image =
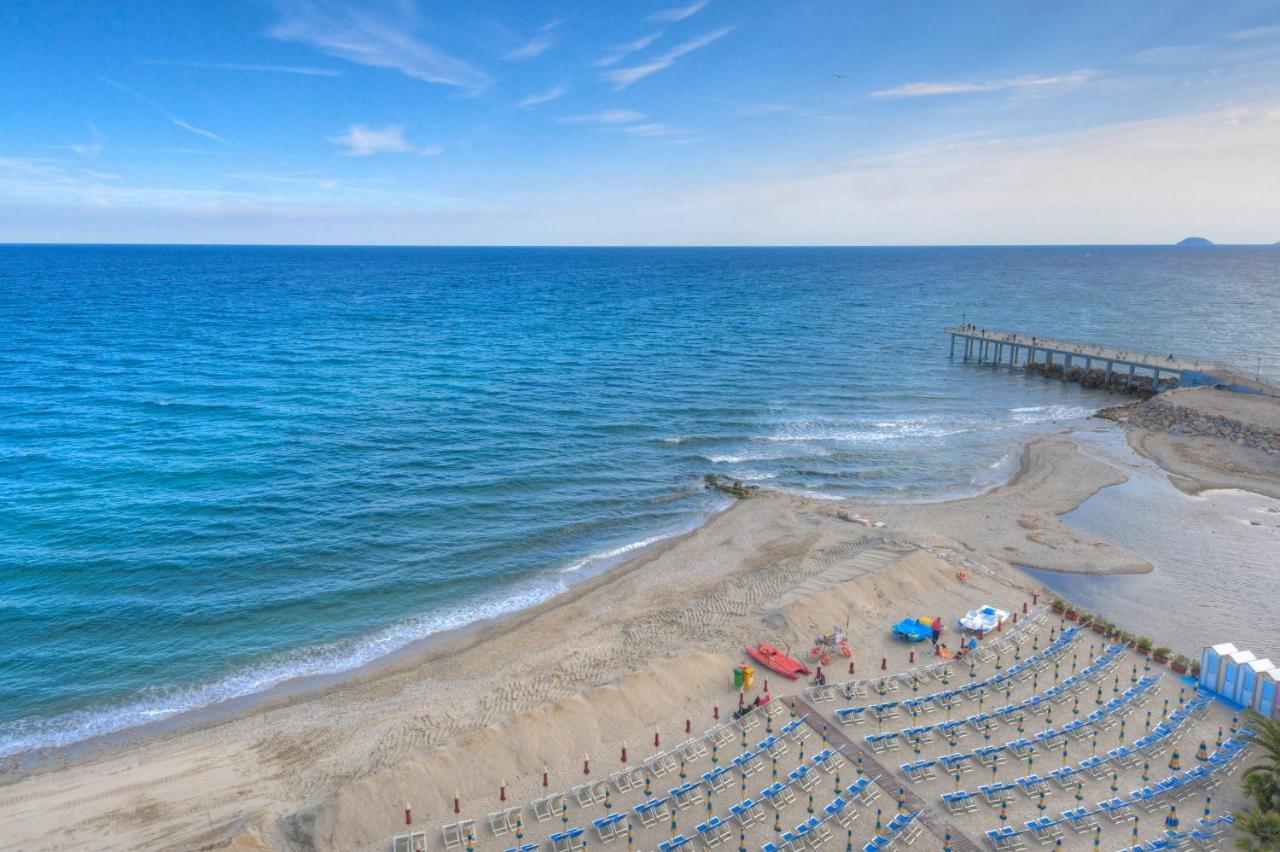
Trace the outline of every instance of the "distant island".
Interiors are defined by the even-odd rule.
[[[1215,244],[1207,238],[1192,236],[1181,240],[1176,245],[1180,246],[1193,247],[1213,246]]]

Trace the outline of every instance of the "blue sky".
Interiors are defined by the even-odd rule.
[[[0,17],[0,241],[61,241],[463,244],[866,244],[1170,242],[1193,232],[1223,241],[1280,241],[1280,5],[1269,2],[858,2],[854,0],[612,0],[605,2],[338,0],[112,3],[95,0],[6,0]]]

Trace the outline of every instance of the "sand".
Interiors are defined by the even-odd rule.
[[[451,639],[328,688],[280,697],[239,714],[9,775],[0,791],[0,849],[384,849],[403,826],[406,802],[437,848],[439,824],[451,819],[455,791],[466,814],[482,819],[504,781],[514,802],[538,795],[544,766],[554,790],[579,783],[585,754],[601,772],[617,768],[623,743],[639,755],[652,748],[655,732],[670,743],[683,735],[686,719],[696,734],[712,725],[713,707],[729,712],[738,702],[729,677],[745,642],[764,640],[802,655],[814,636],[834,626],[847,627],[859,672],[874,670],[885,657],[894,671],[906,668],[905,649],[888,636],[885,625],[905,615],[941,615],[950,623],[969,608],[989,603],[1016,611],[1038,587],[1012,564],[1084,572],[1144,571],[1151,566],[1121,549],[1072,531],[1056,519],[1099,489],[1125,480],[1118,471],[1079,452],[1071,441],[1055,437],[1030,444],[1016,479],[984,496],[938,504],[895,506],[833,502],[770,494],[739,502],[698,529],[533,609]],[[478,848],[502,848],[490,837]]]

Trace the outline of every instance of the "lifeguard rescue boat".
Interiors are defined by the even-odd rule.
[[[790,679],[796,679],[800,676],[810,674],[811,670],[801,662],[786,655],[771,646],[760,642],[757,647],[744,646],[745,652],[760,664],[781,675]]]

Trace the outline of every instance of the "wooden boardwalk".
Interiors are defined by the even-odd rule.
[[[807,724],[843,754],[855,761],[860,755],[864,772],[895,804],[900,790],[904,791],[906,808],[913,812],[920,812],[920,822],[938,838],[940,846],[949,832],[952,849],[956,852],[982,852],[982,848],[906,786],[907,782],[879,763],[873,754],[851,739],[837,726],[833,726],[810,705],[799,697],[783,699],[794,712],[805,717]]]

